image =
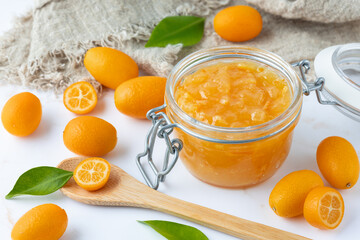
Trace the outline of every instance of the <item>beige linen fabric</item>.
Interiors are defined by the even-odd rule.
[[[335,14],[324,9],[323,14],[309,18],[303,17],[312,12],[318,5],[307,4],[307,0],[290,1],[284,0],[245,0],[257,5],[263,17],[263,29],[260,35],[253,40],[243,43],[233,43],[223,40],[214,32],[212,24],[213,18],[217,11],[229,4],[229,0],[76,0],[38,0],[35,5],[35,9],[16,21],[16,25],[0,39],[0,83],[7,82],[21,84],[45,90],[51,90],[58,94],[62,92],[68,85],[90,75],[83,66],[83,56],[87,49],[98,46],[105,46],[115,48],[123,51],[132,57],[138,64],[140,68],[149,74],[166,76],[178,60],[190,52],[203,48],[225,45],[247,45],[266,49],[274,52],[291,62],[306,59],[312,60],[321,49],[333,45],[360,41],[360,20],[341,23],[326,23],[314,22],[317,18],[323,22],[342,21],[358,19],[357,13],[347,10],[355,16],[344,18],[332,16],[330,21],[325,20],[328,13]],[[170,45],[165,48],[144,48],[144,44],[149,37],[154,26],[163,18],[172,15],[193,15],[207,17],[203,41],[196,45],[184,48],[180,45]],[[289,8],[293,15],[275,10],[280,7],[279,3],[284,4],[300,4],[296,11]],[[247,4],[244,0],[230,2],[230,5]],[[306,19],[311,21],[288,19],[282,17],[290,17]],[[101,91],[100,84],[93,80],[92,83]],[[316,0],[326,5],[327,0]],[[304,8],[299,7],[301,2],[306,3]],[[272,12],[283,16],[274,15],[264,11]],[[343,8],[349,8],[348,4],[344,4]],[[266,2],[273,2],[273,7]],[[344,12],[339,10],[339,14]]]
[[[166,16],[179,15],[188,15],[207,16],[228,3],[229,0],[104,0],[41,0],[36,2],[34,10],[18,20],[15,27],[0,39],[0,82],[18,83],[46,90],[51,89],[56,93],[60,93],[71,83],[90,76],[83,66],[83,57],[88,48],[104,46],[120,49],[132,57],[146,73],[164,76],[171,70],[182,45],[170,46],[163,48],[144,48],[145,41],[149,38],[152,30],[158,22]],[[100,91],[99,84],[93,82]]]
[[[294,19],[299,19],[325,23],[336,22],[338,23],[351,21],[360,20],[360,0],[245,0],[249,3],[253,4],[258,7],[270,13],[281,16],[285,18]]]

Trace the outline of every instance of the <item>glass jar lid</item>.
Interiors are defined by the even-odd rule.
[[[324,88],[325,92],[324,96],[329,100],[338,103],[334,106],[340,106],[339,110],[354,119],[360,121],[360,43],[352,43],[348,44],[334,46],[324,49],[315,57],[314,66],[317,77],[323,77],[325,80]]]

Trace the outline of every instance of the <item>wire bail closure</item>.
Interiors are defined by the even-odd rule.
[[[183,146],[182,142],[179,138],[170,139],[169,135],[170,136],[177,124],[172,124],[170,120],[167,115],[163,112],[158,112],[166,108],[166,104],[151,110],[147,113],[147,118],[152,121],[152,126],[149,131],[146,137],[145,146],[145,151],[137,155],[136,160],[137,165],[148,186],[156,190],[159,186],[160,182],[164,182],[166,176],[172,169],[176,163],[179,157],[179,154]],[[166,144],[166,148],[165,153],[162,170],[159,170],[156,166],[153,160],[153,150],[155,145],[156,137],[164,140]],[[145,170],[144,166],[141,161],[145,157],[147,158],[147,162],[154,175],[154,179],[152,180],[149,174]]]
[[[311,91],[315,91],[317,99],[320,104],[327,105],[331,105],[341,112],[345,115],[351,118],[356,121],[360,121],[360,112],[357,111],[346,105],[341,103],[328,92],[324,89],[325,79],[322,77],[317,78],[314,83],[310,83],[306,78],[306,74],[310,69],[310,64],[308,60],[303,60],[292,64],[293,67],[299,67],[300,73],[300,78],[303,84],[303,94],[309,96]]]
[[[300,78],[303,84],[303,93],[305,96],[309,96],[312,91],[315,91],[317,98],[317,99],[320,104],[327,105],[331,105],[340,106],[338,102],[326,100],[327,99],[323,97],[322,92],[324,88],[325,79],[322,77],[317,78],[314,82],[314,83],[307,81],[306,76],[306,75],[310,69],[310,62],[307,60],[303,60],[292,64],[293,67],[298,67],[300,72]]]

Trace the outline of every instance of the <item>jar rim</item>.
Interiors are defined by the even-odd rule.
[[[246,46],[219,46],[221,47],[207,48],[191,53],[177,63],[170,73],[166,85],[165,94],[165,98],[167,101],[167,105],[172,108],[179,116],[194,128],[206,131],[213,131],[225,133],[249,133],[268,130],[280,125],[290,118],[298,109],[300,105],[301,108],[302,91],[302,87],[300,78],[291,65],[278,55],[265,50]],[[260,59],[264,60],[260,62],[271,67],[268,63],[274,63],[283,69],[287,80],[293,79],[293,94],[291,103],[285,111],[275,118],[262,124],[245,127],[236,128],[216,126],[202,122],[190,116],[183,110],[180,107],[177,103],[174,96],[175,88],[175,83],[182,77],[181,73],[187,69],[209,60],[206,58],[211,58],[215,56],[221,56],[217,58],[225,57],[226,54],[235,54],[243,57],[246,56],[256,55],[258,61]],[[239,60],[244,58],[239,57]],[[296,117],[300,114],[296,114]]]
[[[358,61],[360,53],[360,43],[350,43],[342,45],[341,45],[336,48],[331,57],[331,62],[333,67],[338,75],[346,82],[351,86],[358,90],[360,90],[360,82],[357,81],[348,76],[345,72],[344,69],[349,69],[358,68],[359,64]]]

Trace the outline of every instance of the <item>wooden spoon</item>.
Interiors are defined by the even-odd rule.
[[[94,192],[87,191],[78,186],[72,177],[68,182],[61,190],[63,194],[77,201],[93,205],[138,207],[151,209],[173,215],[205,226],[245,240],[266,239],[275,239],[298,240],[309,239],[304,237],[254,222],[246,220],[227,214],[198,205],[174,198],[153,189],[140,182],[115,165],[111,165],[111,171],[109,180],[103,188]],[[75,167],[85,158],[77,157],[67,159],[61,162],[58,167],[65,170],[74,171]]]

